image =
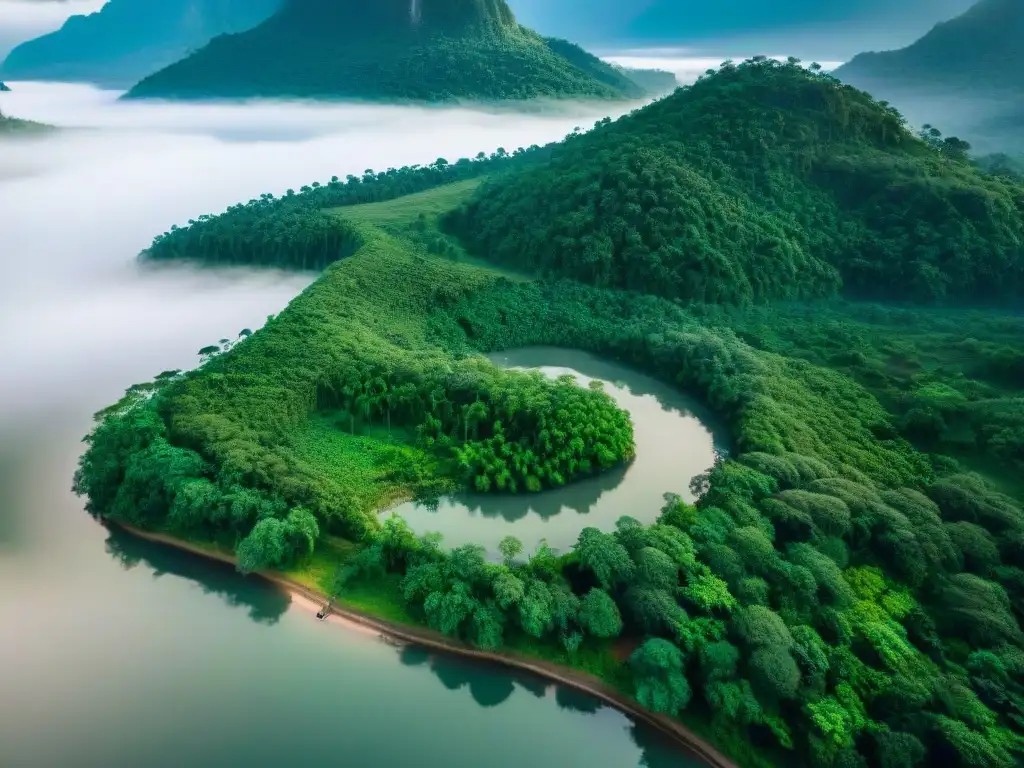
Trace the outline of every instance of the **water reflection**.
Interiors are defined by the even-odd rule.
[[[527,495],[466,493],[454,494],[447,501],[439,503],[435,511],[439,514],[454,508],[464,508],[471,515],[480,515],[486,518],[500,518],[510,523],[523,519],[532,512],[545,521],[564,511],[585,515],[596,506],[604,494],[618,487],[626,476],[630,466],[625,465],[575,483],[556,493]]]
[[[499,672],[492,668],[473,663],[450,654],[435,653],[423,648],[412,646],[404,646],[399,653],[400,662],[404,665],[414,667],[427,666],[439,681],[449,690],[453,691],[467,688],[474,701],[482,707],[495,707],[505,702],[516,690],[513,676],[503,671]]]
[[[536,369],[553,378],[569,373],[584,387],[594,380],[604,382],[606,392],[631,415],[636,445],[636,459],[629,464],[550,492],[513,495],[462,493],[443,498],[432,504],[408,503],[394,508],[418,533],[440,532],[449,548],[472,542],[484,545],[492,559],[498,559],[497,544],[505,535],[514,535],[523,542],[525,552],[533,552],[543,538],[552,548],[564,551],[573,545],[583,527],[590,526],[610,530],[617,519],[625,514],[649,523],[660,513],[664,493],[673,491],[689,501],[693,498],[688,486],[691,478],[707,469],[726,446],[716,437],[727,433],[709,411],[677,389],[623,365],[577,350],[548,347],[533,347],[493,354],[490,358],[495,364],[512,369]]]
[[[571,687],[556,684],[536,675],[521,671],[501,669],[496,666],[485,666],[451,654],[439,653],[416,646],[405,646],[399,652],[399,659],[404,666],[428,668],[447,690],[467,689],[475,702],[482,707],[489,708],[497,707],[509,700],[517,689],[532,694],[535,698],[544,699],[552,695],[560,710],[591,716],[601,715],[620,722],[642,753],[639,765],[648,768],[696,768],[703,764],[694,757],[680,754],[679,747],[662,734],[652,728],[627,718],[593,697]]]
[[[169,574],[189,580],[201,588],[203,593],[216,595],[231,607],[245,608],[253,621],[269,625],[276,624],[289,606],[290,600],[288,595],[273,585],[261,579],[241,577],[233,566],[176,549],[164,544],[148,541],[116,528],[111,528],[104,548],[126,571],[143,564],[152,569],[154,579]]]

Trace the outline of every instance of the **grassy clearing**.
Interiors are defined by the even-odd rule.
[[[433,473],[436,469],[436,459],[413,444],[413,434],[409,431],[395,427],[390,430],[386,426],[364,424],[341,411],[322,411],[314,414],[295,430],[293,438],[297,457],[331,476],[344,478],[359,490],[358,496],[361,506],[368,511],[384,507],[398,499],[406,498],[412,494],[412,489],[406,480],[407,476],[418,476],[422,473]],[[396,475],[394,467],[406,467],[412,472]]]
[[[336,597],[337,604],[386,620],[413,625],[421,624],[408,611],[400,586],[401,578],[400,574],[389,574],[379,579],[358,581],[347,585],[342,593]],[[313,553],[295,566],[284,571],[287,576],[306,587],[324,594],[331,595],[335,594],[335,581],[338,571],[357,550],[355,544],[336,537],[322,537]]]
[[[366,223],[388,229],[409,227],[423,216],[429,226],[435,227],[440,216],[466,201],[487,177],[479,177],[448,184],[426,191],[409,195],[388,201],[329,209],[325,212],[338,215],[354,223]]]
[[[440,257],[465,266],[479,269],[515,282],[526,282],[535,279],[532,275],[510,268],[500,267],[484,259],[470,255],[456,238],[442,231],[440,227],[441,217],[470,199],[473,193],[487,177],[480,177],[451,183],[429,190],[386,201],[325,209],[326,213],[342,218],[346,223],[360,227],[376,228],[400,237],[408,244],[415,244],[433,256]]]

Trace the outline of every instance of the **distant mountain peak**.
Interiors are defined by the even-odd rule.
[[[354,32],[369,34],[412,32],[432,34],[467,35],[513,30],[518,27],[514,15],[505,0],[377,0],[365,3],[352,3],[345,0],[288,0],[280,15],[293,23],[306,28],[314,27],[324,29],[343,27],[349,35]]]
[[[858,86],[918,87],[944,90],[957,89],[983,89],[990,92],[1024,90],[1024,0],[980,0],[959,16],[938,24],[920,39],[905,48],[891,51],[861,53],[834,73],[841,79]]]
[[[102,8],[90,14],[70,16],[60,29],[25,42],[14,48],[0,66],[0,75],[13,80],[49,80],[97,83],[114,86],[126,86],[203,45],[216,35],[237,32],[252,28],[280,8],[282,0],[109,0]]]
[[[505,0],[288,0],[279,12],[255,28],[239,34],[219,36],[197,52],[138,82],[125,98],[173,98],[184,99],[288,97],[434,102],[458,100],[496,101],[544,98],[638,98],[657,90],[670,90],[675,81],[665,88],[660,76],[639,79],[602,61],[569,42],[545,38],[519,25]]]

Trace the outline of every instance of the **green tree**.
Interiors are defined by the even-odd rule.
[[[580,624],[587,633],[595,637],[605,639],[617,637],[622,629],[622,621],[619,610],[615,602],[608,593],[603,590],[595,588],[590,590],[581,602],[579,617]]]
[[[674,715],[685,709],[691,699],[691,690],[683,670],[683,656],[680,650],[669,641],[658,638],[647,639],[630,657],[629,663],[635,680],[637,699],[646,707],[656,712]]]

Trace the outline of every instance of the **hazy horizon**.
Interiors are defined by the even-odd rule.
[[[87,401],[94,410],[116,400],[126,387],[171,367],[197,364],[196,350],[247,327],[258,327],[270,312],[280,311],[313,277],[242,269],[202,274],[192,267],[141,268],[135,258],[160,232],[204,213],[214,213],[267,192],[277,194],[332,177],[461,157],[561,139],[577,126],[588,127],[606,114],[623,114],[636,104],[561,105],[559,110],[523,115],[458,108],[401,107],[271,101],[242,104],[179,104],[115,101],[119,93],[73,84],[15,83],[15,90],[0,97],[4,113],[72,128],[50,136],[8,144],[16,151],[0,150],[0,210],[4,211],[3,246],[0,252],[0,325],[13,330],[0,336],[5,375],[0,380],[0,432],[7,425]],[[88,380],[68,386],[85,367],[95,371]]]

